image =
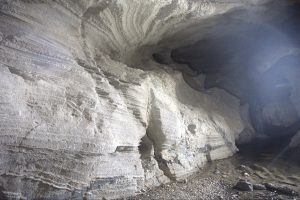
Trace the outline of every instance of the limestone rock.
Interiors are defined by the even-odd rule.
[[[176,31],[204,18],[223,13],[230,9],[247,3],[249,1],[237,1],[224,6],[208,1],[165,1],[155,0],[147,1],[133,0],[99,1],[87,0],[71,1],[67,0],[51,1],[10,1],[0,0],[0,161],[0,183],[3,194],[12,199],[26,198],[31,199],[97,199],[122,197],[132,195],[146,187],[151,187],[167,182],[171,179],[181,179],[196,171],[208,161],[225,158],[236,152],[235,140],[245,127],[240,115],[239,100],[221,89],[211,89],[209,93],[196,91],[186,84],[181,73],[137,54],[144,52],[142,46],[152,45]]]

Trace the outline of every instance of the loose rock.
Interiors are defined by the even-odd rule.
[[[251,176],[246,172],[241,173],[244,175],[242,176]]]
[[[265,185],[261,184],[253,184],[253,189],[256,190],[266,190],[266,189]]]
[[[252,171],[250,167],[243,165],[241,165],[237,167],[237,169],[247,173],[251,174]]]
[[[277,191],[279,193],[291,196],[298,196],[299,194],[297,192],[290,188],[284,185],[278,185],[270,183],[266,183],[265,186],[267,190],[272,191]]]
[[[253,184],[250,182],[246,180],[242,179],[240,179],[237,183],[234,188],[237,189],[241,191],[253,191]]]
[[[256,171],[263,172],[268,174],[272,174],[268,169],[264,167],[257,164],[253,164],[252,166],[251,164],[251,168]]]

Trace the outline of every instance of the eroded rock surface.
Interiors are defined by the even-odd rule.
[[[250,3],[238,1],[227,4],[212,3],[208,1],[157,1],[128,1],[8,1],[0,0],[0,7],[0,172],[1,192],[9,198],[48,199],[91,199],[114,198],[131,195],[145,187],[150,187],[176,179],[181,179],[196,171],[206,162],[227,157],[236,152],[235,140],[244,129],[244,122],[240,116],[239,100],[221,89],[211,89],[209,93],[200,92],[193,89],[184,81],[181,73],[161,64],[156,63],[145,54],[142,60],[137,57],[147,45],[154,45],[164,37],[195,22],[214,15],[223,13],[232,8]]]
[[[172,59],[177,62],[187,64],[194,72],[194,74],[185,75],[185,79],[190,86],[196,88],[200,91],[216,87],[222,88],[231,94],[241,99],[241,104],[248,104],[250,117],[253,126],[256,132],[261,135],[267,135],[271,137],[286,137],[289,127],[295,127],[299,120],[299,79],[300,73],[299,69],[300,61],[299,56],[300,42],[299,38],[294,33],[299,32],[300,28],[299,20],[293,20],[299,17],[299,3],[291,6],[280,6],[275,3],[264,12],[250,12],[244,11],[242,15],[237,12],[228,12],[217,22],[216,31],[203,37],[196,42],[191,44],[172,49],[171,54]],[[205,75],[204,85],[196,85]],[[298,130],[293,130],[294,135]],[[219,22],[226,18],[225,22]],[[232,26],[232,30],[227,28]]]

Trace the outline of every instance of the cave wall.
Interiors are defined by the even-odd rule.
[[[131,195],[145,187],[151,187],[173,180],[181,179],[196,171],[208,161],[228,157],[237,151],[235,140],[244,129],[244,122],[240,116],[239,100],[221,89],[212,89],[208,94],[194,90],[184,81],[181,73],[163,65],[158,64],[149,57],[143,66],[129,66],[124,63],[132,63],[139,48],[149,44],[153,45],[167,35],[197,20],[225,12],[231,8],[243,5],[240,1],[226,5],[215,4],[207,1],[105,1],[9,1],[0,0],[0,7],[0,148],[0,184],[4,194],[10,199],[22,198],[35,199],[91,199],[114,198]]]
[[[241,99],[241,104],[248,104],[250,118],[255,130],[258,134],[263,134],[273,137],[290,135],[286,133],[290,127],[295,127],[300,123],[299,106],[299,91],[300,85],[299,78],[300,74],[299,69],[300,62],[299,55],[299,37],[295,35],[299,30],[299,3],[289,4],[279,4],[274,1],[269,3],[264,12],[244,10],[242,14],[240,10],[229,12],[223,15],[226,20],[216,18],[215,22],[218,24],[212,34],[205,35],[200,39],[192,44],[184,45],[172,49],[170,55],[175,62],[188,65],[193,73],[186,73],[184,77],[187,83],[192,87],[202,91],[212,88],[222,88],[231,94]],[[203,79],[204,76],[204,85],[198,85],[199,80]]]

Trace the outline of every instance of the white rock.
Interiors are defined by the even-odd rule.
[[[143,188],[161,184],[173,179],[182,178],[196,171],[209,160],[226,158],[236,152],[235,139],[244,128],[244,123],[239,114],[239,101],[221,89],[213,89],[208,93],[202,93],[194,90],[185,83],[181,74],[151,61],[135,58],[142,50],[142,46],[155,44],[165,36],[206,17],[225,12],[231,8],[241,5],[240,1],[223,7],[208,1],[162,1],[158,0],[144,1],[137,0],[97,1],[67,1],[36,3],[17,1],[8,1],[0,5],[0,11],[6,14],[0,17],[0,30],[2,38],[0,45],[0,184],[11,198],[25,197],[29,199],[79,199],[86,198],[91,199],[114,198],[132,195]],[[144,63],[130,68],[125,63]],[[141,139],[148,137],[148,141],[140,146]],[[192,16],[191,22],[186,21],[187,16]],[[145,71],[137,68],[150,69]]]

